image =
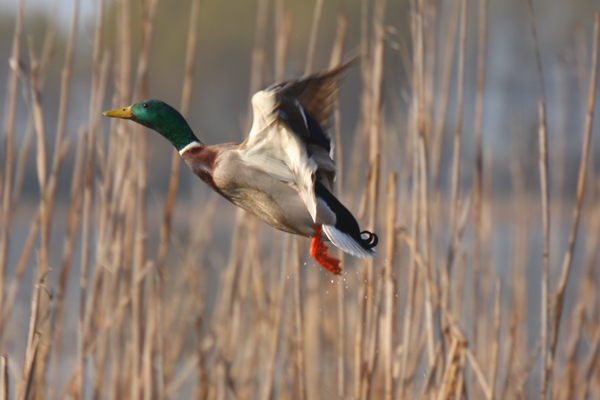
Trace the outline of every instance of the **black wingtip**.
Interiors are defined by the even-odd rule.
[[[378,242],[378,236],[374,233],[365,230],[361,232],[360,244],[364,249],[369,250],[377,246]],[[364,235],[368,236],[365,238],[363,238],[363,234]]]

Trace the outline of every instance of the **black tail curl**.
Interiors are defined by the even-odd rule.
[[[378,242],[378,237],[376,234],[366,230],[360,233],[360,242],[361,246],[367,250],[369,250],[377,246]],[[364,235],[368,236],[365,238],[363,238],[363,234]]]
[[[316,195],[325,201],[328,206],[336,215],[337,220],[335,226],[335,228],[353,238],[364,250],[372,250],[378,243],[378,238],[376,234],[366,230],[361,232],[358,224],[356,220],[349,210],[347,210],[323,184],[317,180],[315,183],[315,191]],[[362,238],[364,234],[367,238]]]

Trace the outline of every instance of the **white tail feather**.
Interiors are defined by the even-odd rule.
[[[375,253],[374,249],[365,250],[354,238],[330,225],[323,225],[322,227],[323,231],[331,242],[333,244],[345,252],[362,259],[369,259],[373,257]]]

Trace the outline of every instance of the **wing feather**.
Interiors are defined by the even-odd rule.
[[[254,116],[252,128],[247,139],[239,148],[241,158],[249,165],[260,168],[277,179],[290,183],[297,189],[314,221],[317,221],[317,203],[314,188],[317,179],[323,183],[331,190],[337,169],[330,156],[331,138],[326,132],[333,104],[333,94],[339,86],[341,73],[352,63],[348,62],[337,68],[321,74],[313,75],[294,81],[277,84],[255,94],[252,99],[252,104]]]

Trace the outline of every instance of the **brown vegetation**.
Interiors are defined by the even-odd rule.
[[[143,127],[117,120],[101,120],[108,92],[116,108],[146,96],[158,0],[142,1],[140,32],[133,32],[131,0],[114,1],[120,30],[117,45],[106,42],[103,1],[97,1],[90,83],[89,115],[72,144],[65,132],[78,19],[75,6],[63,64],[56,132],[49,136],[42,98],[53,42],[51,23],[40,56],[23,33],[23,0],[15,26],[5,107],[0,185],[0,368],[0,399],[126,398],[277,399],[510,399],[514,398],[591,399],[600,397],[600,302],[598,298],[600,221],[599,182],[594,168],[592,138],[597,91],[600,13],[596,14],[593,32],[584,33],[585,75],[577,72],[579,89],[586,92],[583,132],[569,132],[582,138],[575,192],[564,182],[566,129],[557,128],[549,140],[543,65],[537,44],[534,8],[529,4],[540,80],[538,147],[523,161],[517,148],[506,167],[511,173],[511,189],[494,191],[492,163],[483,140],[487,42],[487,1],[458,1],[444,7],[421,0],[410,3],[410,43],[395,43],[385,0],[362,1],[359,69],[362,80],[360,124],[352,140],[350,132],[339,132],[344,114],[338,103],[333,116],[339,166],[343,155],[351,155],[337,181],[338,196],[359,214],[365,229],[376,231],[381,239],[376,260],[361,263],[339,253],[345,273],[340,277],[327,274],[306,257],[307,241],[274,231],[238,209],[234,222],[232,205],[221,203],[215,195],[194,201],[177,198],[181,165],[178,154],[173,152],[169,185],[156,190],[166,194],[162,207],[150,206],[146,133]],[[249,93],[261,89],[267,69],[279,80],[284,76],[293,21],[282,0],[258,0]],[[189,114],[201,1],[191,0],[186,53],[181,55],[183,83],[179,110]],[[476,91],[465,90],[467,25],[477,26]],[[40,195],[33,209],[20,199],[27,159],[34,159]],[[305,65],[306,73],[314,69],[324,1],[316,0]],[[330,60],[331,67],[343,61],[348,20],[340,14]],[[383,85],[391,65],[387,53],[393,51],[407,77],[405,87]],[[57,204],[57,182],[64,173],[70,175],[70,195],[64,204]],[[473,123],[474,159],[462,153],[465,125]],[[223,258],[217,230],[231,226],[229,255]],[[14,126],[21,93],[28,122],[22,133]],[[538,162],[533,188],[526,182],[524,162]],[[468,98],[476,104],[473,122],[463,119],[463,104]],[[404,106],[386,100],[385,91],[403,93]],[[443,159],[444,145],[453,142],[449,161]],[[185,221],[176,221],[175,209],[184,209]],[[271,69],[267,47],[273,45],[274,63]],[[53,238],[53,223],[65,231]],[[565,209],[573,214],[568,223],[561,215]],[[476,14],[468,14],[466,6],[478,8]],[[23,240],[11,244],[19,230]],[[270,28],[277,40],[267,41]],[[134,36],[140,48],[131,50]]]

